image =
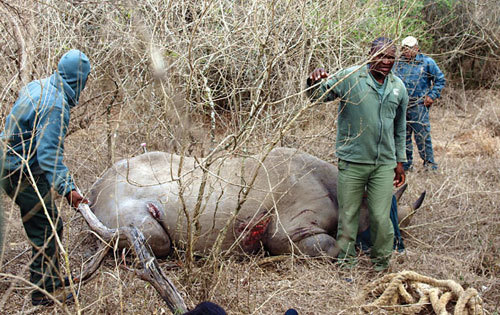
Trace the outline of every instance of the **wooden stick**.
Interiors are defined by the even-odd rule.
[[[106,228],[95,215],[87,204],[81,203],[78,209],[91,229],[99,235],[104,241],[109,242],[119,240],[126,239],[133,248],[137,256],[142,264],[143,270],[136,272],[142,280],[149,282],[155,288],[166,303],[170,310],[175,314],[183,313],[188,310],[179,292],[161,269],[155,257],[142,232],[134,226],[122,227],[115,229]],[[82,275],[82,279],[89,278],[98,267],[102,261],[105,254],[101,253],[96,256]],[[107,252],[101,245],[100,249]],[[104,246],[108,247],[106,243]]]

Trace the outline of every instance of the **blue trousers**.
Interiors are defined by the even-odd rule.
[[[414,135],[420,157],[422,158],[424,166],[429,167],[432,169],[437,169],[437,165],[434,160],[433,150],[430,132],[431,128],[429,118],[429,108],[422,104],[418,104],[407,108],[407,114],[406,145],[406,152],[407,162],[403,165],[405,170],[408,170],[413,163],[413,152],[412,135]]]

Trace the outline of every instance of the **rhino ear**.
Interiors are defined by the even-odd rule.
[[[406,189],[408,185],[409,184],[405,184],[400,188],[399,188],[397,192],[396,191],[395,196],[398,203],[402,195]]]
[[[420,197],[413,203],[412,207],[411,207],[413,211],[417,210],[421,206],[426,195],[426,191],[423,191]]]

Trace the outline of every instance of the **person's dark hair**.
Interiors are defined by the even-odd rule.
[[[183,314],[184,315],[227,315],[224,309],[220,306],[214,303],[210,302],[200,302],[194,309]]]
[[[372,42],[371,46],[370,53],[372,53],[381,49],[382,48],[386,48],[394,45],[392,39],[385,37],[378,37]]]

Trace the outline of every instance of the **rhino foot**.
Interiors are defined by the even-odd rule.
[[[331,235],[324,233],[309,236],[301,240],[295,242],[296,245],[301,252],[309,256],[317,256],[326,255],[333,258],[336,258],[339,252],[339,249],[336,245],[336,240]]]

